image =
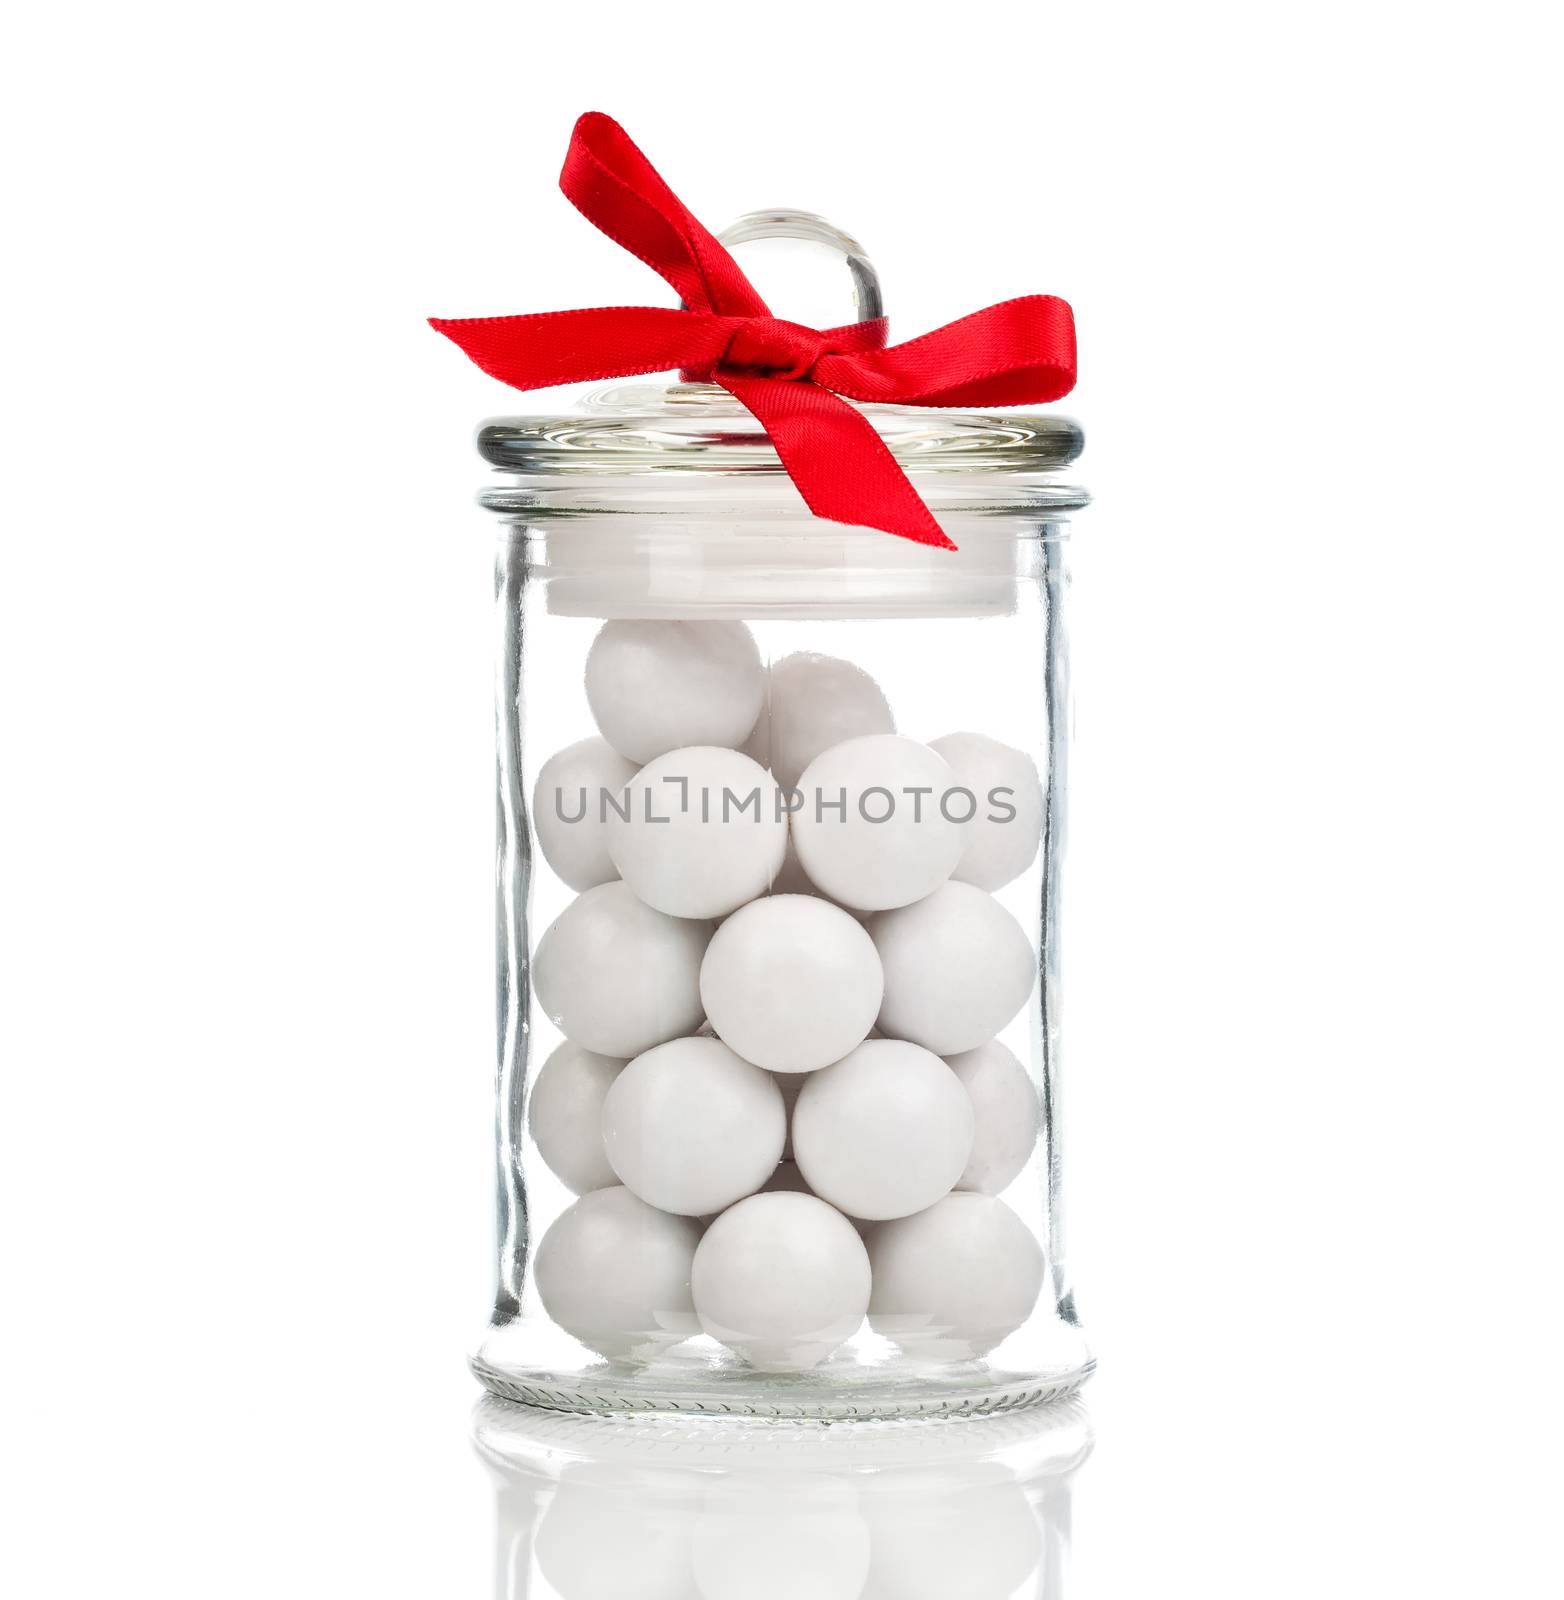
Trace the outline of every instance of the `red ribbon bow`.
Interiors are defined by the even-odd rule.
[[[604,233],[656,271],[680,296],[684,308],[616,307],[503,317],[429,320],[486,372],[519,390],[681,369],[686,379],[719,383],[759,419],[812,513],[829,521],[871,527],[937,547],[954,549],[870,422],[849,401],[925,406],[1007,406],[1056,400],[1070,391],[1075,381],[1075,333],[1069,303],[1052,296],[1028,296],[997,304],[888,349],[884,319],[820,331],[775,317],[720,243],[691,215],[616,121],[590,112],[577,121],[559,182],[567,198]]]

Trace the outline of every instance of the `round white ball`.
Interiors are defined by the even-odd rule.
[[[707,1230],[696,1252],[691,1278],[694,1303],[703,1330],[764,1371],[799,1370],[815,1366],[859,1329],[870,1298],[870,1266],[864,1244],[848,1220],[820,1199],[804,1193],[774,1192],[752,1196],[722,1213]]]
[[[885,996],[879,1024],[888,1036],[913,1041],[942,1056],[974,1049],[1000,1032],[1022,1008],[1032,990],[1036,975],[1033,948],[1015,918],[986,892],[963,882],[950,882],[915,904],[872,917],[868,928],[880,955],[885,977]]]
[[[567,1040],[553,1051],[536,1078],[529,1101],[527,1125],[546,1165],[577,1195],[616,1185],[619,1181],[610,1164],[602,1132],[602,1111],[608,1090],[625,1065],[624,1060],[597,1054]]]
[[[756,897],[765,895],[783,862],[789,833],[777,786],[763,767],[734,749],[704,746],[675,750],[648,763],[628,786],[628,816],[612,816],[607,829],[609,853],[618,872],[644,902],[669,915],[690,918],[721,918]]]
[[[973,1050],[947,1057],[947,1063],[966,1088],[975,1106],[975,1136],[971,1155],[956,1188],[998,1195],[1023,1171],[1033,1151],[1039,1126],[1041,1109],[1038,1093],[1025,1067],[1003,1043],[993,1040]]]
[[[921,1359],[959,1361],[983,1355],[1023,1324],[1037,1303],[1046,1266],[1042,1249],[1020,1218],[1000,1200],[983,1194],[956,1192],[917,1214],[879,1225],[869,1241],[874,1283],[869,1316],[873,1329]]]
[[[604,1103],[603,1132],[609,1160],[621,1181],[645,1201],[667,1212],[693,1217],[714,1213],[757,1191],[776,1170],[786,1138],[786,1116],[781,1093],[772,1075],[743,1060],[719,1040],[693,1036],[666,1043],[632,1060],[610,1087]]]
[[[875,1221],[901,1217],[928,1207],[952,1189],[970,1157],[974,1133],[974,1110],[970,1096],[943,1060],[915,1044],[891,1039],[865,1042],[839,1062],[810,1077],[799,1094],[792,1121],[794,1158],[811,1191],[850,1216]]]
[[[956,781],[946,760],[927,746],[893,734],[851,739],[828,750],[811,762],[799,781],[802,802],[791,819],[794,844],[804,872],[829,898],[866,911],[898,907],[925,897],[948,879],[964,850],[964,825],[947,817],[941,803]]]
[[[562,912],[540,939],[531,968],[539,1007],[569,1039],[596,1053],[627,1059],[667,1040],[693,1032],[702,1020],[699,986],[699,969],[712,933],[710,924],[671,917],[644,904],[625,883],[616,881],[586,890]]]
[[[1035,860],[1042,831],[1044,797],[1037,767],[1027,753],[975,732],[956,732],[931,741],[929,746],[941,754],[952,767],[957,783],[977,797],[976,813],[967,827],[964,851],[952,876],[992,892],[1018,877]]]
[[[571,745],[552,756],[542,766],[534,789],[532,821],[543,856],[558,878],[578,892],[612,880],[619,875],[609,853],[605,820],[615,814],[604,801],[605,794],[618,801],[638,769],[601,738],[589,738]]]
[[[623,756],[641,765],[681,746],[713,745],[738,748],[753,730],[764,702],[765,674],[754,638],[744,623],[728,621],[612,621],[603,624],[588,654],[584,683],[591,711],[606,741]]]
[[[865,1038],[878,1013],[883,995],[883,979],[873,941],[863,927],[838,907],[816,897],[783,895],[758,899],[731,915],[713,935],[700,973],[700,994],[707,1016],[720,1038],[746,1060],[775,1072],[798,1073],[816,1071],[843,1057]]]
[[[565,1211],[543,1236],[534,1261],[535,1284],[545,1311],[558,1325],[588,1347],[612,1358],[643,1358],[698,1331],[691,1296],[691,1269],[701,1230],[694,1222],[651,1207],[625,1188],[616,1186],[587,1193]]]
[[[811,652],[796,652],[772,664],[767,677],[766,704],[745,747],[769,768],[783,789],[795,788],[809,764],[827,749],[856,737],[895,733],[895,722],[883,692],[869,675],[849,661]]]

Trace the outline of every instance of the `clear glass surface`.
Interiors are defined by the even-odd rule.
[[[495,1594],[564,1600],[616,1597],[723,1600],[868,1600],[1012,1600],[1016,1595],[1062,1600],[1067,1593],[1073,1475],[1091,1454],[1091,1428],[1078,1403],[1068,1401],[1021,1415],[930,1424],[858,1423],[827,1428],[730,1420],[697,1426],[682,1417],[620,1421],[542,1414],[488,1398],[476,1410],[472,1436],[496,1486]]]
[[[970,509],[941,511],[959,555],[808,518],[784,481],[741,499],[710,479],[625,514],[587,510],[532,483],[532,512],[505,516],[498,552],[498,1284],[492,1325],[473,1358],[474,1372],[497,1395],[557,1409],[600,1412],[672,1411],[805,1419],[878,1418],[1007,1410],[1072,1391],[1092,1368],[1074,1308],[1064,1242],[1059,1081],[1059,886],[1063,839],[1067,708],[1064,525],[1041,490],[1030,516],[1000,513],[966,480],[950,491]],[[661,910],[632,934],[611,993],[581,950],[539,984],[539,948],[556,922],[595,891],[565,859],[582,841],[563,824],[589,785],[546,781],[549,759],[600,732],[587,691],[589,655],[605,628],[695,624],[742,630],[755,642],[775,744],[790,659],[827,657],[867,675],[884,695],[899,739],[921,743],[973,732],[1031,763],[1039,778],[1035,847],[1016,869],[1018,834],[1003,834],[1005,880],[946,897],[1024,934],[1030,992],[992,1031],[1016,1075],[998,1096],[968,1076],[974,1135],[1011,1146],[995,1167],[938,1173],[962,1110],[946,1097],[961,1057],[919,1004],[943,981],[939,962],[920,968],[927,928],[905,948],[888,935],[912,889],[896,883],[882,909],[833,902],[801,875],[798,815],[784,818],[786,868],[760,899],[800,892],[830,909],[809,913],[857,959],[856,924],[885,956],[885,1002],[875,1040],[846,1052],[907,1066],[906,1085],[928,1081],[932,1109],[887,1135],[876,1104],[829,1099],[814,1081],[851,1086],[835,1063],[780,1079],[724,1055],[741,1024],[667,1010],[669,923],[698,930],[703,1005],[711,944],[734,911],[678,917]],[[775,1348],[710,1314],[720,1228],[755,1189],[815,1196],[770,1207],[806,1229],[761,1247],[729,1228],[728,1273],[796,1275],[802,1300],[862,1271],[877,1297],[906,1271],[897,1303],[864,1307],[851,1288],[821,1337]],[[783,1162],[723,1096],[745,1073],[814,1098],[813,1121],[786,1113],[802,1145]],[[679,1101],[689,1079],[635,1102],[623,1082],[667,1041],[691,1038],[719,1066],[710,1101]],[[628,1016],[650,1030],[598,1068],[609,1086],[600,1111],[567,1036],[617,1026]],[[727,850],[752,851],[753,834],[730,828],[671,878],[635,892],[678,897],[722,878]],[[810,857],[852,877],[887,835],[853,823],[862,849]],[[963,1224],[911,1258],[907,1222],[938,1213]],[[581,1105],[607,1130],[581,1171]],[[712,744],[744,748],[780,769],[782,753],[733,734]],[[706,1302],[690,1292],[689,1250],[707,1257]],[[533,1099],[543,1068],[555,1057],[552,1109]],[[810,991],[800,1009],[829,1014],[838,996]],[[726,1185],[720,1205],[679,1198]],[[716,1148],[707,1121],[734,1118]],[[862,1118],[862,1144],[833,1137]],[[583,1232],[583,1200],[604,1215]],[[869,773],[895,792],[897,770]],[[945,999],[973,1027],[962,995]]]

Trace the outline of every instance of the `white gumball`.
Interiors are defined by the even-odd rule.
[[[722,1213],[705,1232],[692,1267],[692,1294],[702,1329],[762,1370],[801,1370],[818,1364],[859,1329],[871,1294],[869,1259],[862,1240],[849,1221],[824,1201],[805,1193],[775,1192],[753,1195]]]
[[[843,910],[821,899],[805,896],[770,896],[752,902],[730,916],[714,934],[701,969],[700,990],[705,1011],[718,1036],[744,1059],[775,1072],[800,1073],[818,1070],[841,1058],[865,1038],[879,1011],[884,989],[879,959],[867,931]]]
[[[992,892],[1019,876],[1035,860],[1042,830],[1044,796],[1036,765],[1027,753],[980,734],[960,731],[931,741],[929,746],[941,754],[952,767],[958,784],[976,798],[976,810],[967,827],[965,849],[952,876]]]
[[[628,1059],[662,1042],[694,1032],[702,1020],[698,974],[712,931],[708,923],[670,917],[642,903],[625,883],[615,881],[584,891],[545,931],[533,959],[533,981],[540,1008],[569,1039],[596,1053]]]
[[[880,1224],[869,1241],[874,1284],[870,1310],[871,1327],[918,1358],[961,1361],[985,1354],[1021,1325],[1033,1311],[1043,1284],[1045,1263],[1042,1249],[1020,1218],[999,1199],[981,1194],[957,1191],[917,1214]]]
[[[1023,1171],[1033,1151],[1040,1121],[1039,1094],[1024,1066],[1003,1043],[993,1040],[973,1050],[947,1057],[947,1063],[966,1088],[975,1106],[975,1134],[971,1157],[957,1185],[959,1189],[998,1195]]]
[[[625,1188],[617,1186],[587,1193],[566,1210],[545,1233],[534,1260],[535,1283],[544,1309],[558,1325],[588,1347],[612,1358],[643,1358],[698,1331],[691,1296],[691,1268],[701,1229],[692,1221],[652,1207]]]
[[[741,1059],[720,1040],[690,1036],[664,1044],[632,1060],[610,1088],[604,1102],[603,1133],[609,1160],[621,1181],[644,1200],[665,1211],[691,1217],[714,1213],[757,1191],[775,1171],[783,1150],[787,1119],[780,1091],[772,1075]]]
[[[974,1049],[996,1035],[1023,1007],[1035,981],[1035,960],[1030,942],[1014,917],[986,892],[964,882],[950,882],[914,905],[883,912],[871,919],[868,929],[881,956],[886,992],[878,1024],[889,1037],[913,1041],[941,1056]]]
[[[789,830],[776,783],[760,765],[736,750],[712,746],[677,749],[648,763],[627,787],[627,815],[611,817],[607,830],[609,852],[617,871],[643,901],[666,914],[689,918],[723,917],[756,897],[765,895],[783,862]]]
[[[961,819],[966,810],[949,799],[956,778],[946,760],[927,746],[896,735],[875,735],[852,739],[831,748],[811,762],[798,784],[800,802],[791,820],[795,847],[804,872],[829,898],[866,911],[898,907],[923,898],[947,880],[963,853],[965,836]]]
[[[603,624],[588,654],[584,683],[591,711],[604,738],[622,755],[640,765],[677,748],[704,745],[739,747],[754,729],[764,701],[764,669],[753,637],[744,623],[724,621],[612,621]]]
[[[850,1216],[873,1221],[902,1217],[927,1207],[951,1191],[970,1158],[974,1132],[974,1110],[970,1096],[943,1060],[915,1044],[889,1039],[865,1042],[839,1062],[811,1076],[801,1089],[792,1119],[794,1160],[812,1192]]]
[[[602,1110],[608,1090],[625,1065],[624,1060],[596,1054],[566,1040],[550,1056],[539,1073],[532,1090],[528,1111],[528,1127],[546,1165],[577,1195],[616,1185],[619,1181],[608,1160],[602,1132]]]
[[[810,652],[798,652],[773,663],[767,677],[766,705],[745,748],[768,766],[783,789],[795,788],[808,765],[827,749],[856,737],[895,733],[895,722],[882,690],[866,672],[846,660]]]
[[[542,765],[534,791],[532,820],[544,858],[559,878],[577,892],[611,881],[619,875],[609,853],[605,818],[611,818],[637,768],[599,737],[577,742],[556,753]]]

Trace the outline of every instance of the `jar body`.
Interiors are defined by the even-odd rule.
[[[825,1419],[997,1410],[1069,1392],[1091,1369],[1072,1299],[1062,1233],[1058,967],[1067,711],[1063,522],[1014,516],[950,524],[960,556],[752,505],[744,514],[513,516],[501,525],[498,560],[498,1280],[493,1322],[472,1364],[490,1390],[516,1400],[579,1411],[667,1410]]]

